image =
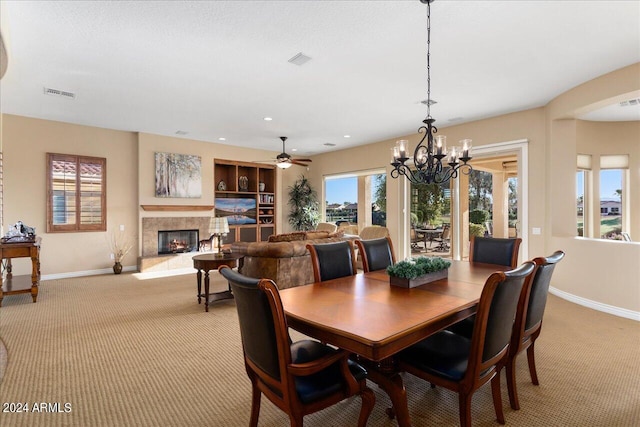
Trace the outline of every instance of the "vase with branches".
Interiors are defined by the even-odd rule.
[[[109,237],[109,244],[111,251],[113,257],[114,263],[113,269],[115,274],[120,274],[122,270],[122,265],[121,263],[124,257],[130,252],[133,247],[134,243],[130,237],[125,234],[121,231],[116,232],[112,232]]]

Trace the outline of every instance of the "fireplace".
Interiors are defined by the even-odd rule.
[[[158,230],[158,254],[169,254],[191,252],[197,251],[199,246],[199,230],[195,229],[191,230]]]

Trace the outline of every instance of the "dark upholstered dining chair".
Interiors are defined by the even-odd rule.
[[[362,257],[363,269],[365,273],[371,271],[386,269],[390,265],[395,264],[395,258],[393,246],[391,238],[388,236],[383,238],[366,240],[356,240],[355,242],[358,248],[360,256]]]
[[[477,317],[471,339],[446,330],[437,333],[399,353],[398,358],[398,368],[434,384],[459,393],[459,406],[460,422],[462,427],[471,426],[471,403],[474,392],[483,385],[490,381],[495,412],[499,423],[504,424],[504,415],[502,405],[500,387],[500,371],[507,362],[509,344],[518,301],[525,282],[534,269],[533,262],[526,262],[517,269],[506,272],[495,272],[487,280],[483,288],[478,306]]]
[[[474,262],[501,265],[507,266],[513,268],[517,266],[519,251],[519,247],[522,241],[520,238],[513,239],[501,238],[489,238],[472,236],[470,242],[470,247],[469,262]],[[447,329],[458,334],[466,337],[470,337],[472,333],[475,320],[475,315],[448,327]]]
[[[250,426],[257,426],[260,411],[261,393],[290,416],[290,426],[303,426],[303,416],[325,408],[356,394],[361,396],[362,402],[358,425],[365,426],[375,403],[375,395],[366,385],[366,372],[364,368],[349,359],[349,352],[333,348],[313,340],[303,340],[291,343],[287,322],[277,286],[272,280],[248,278],[223,265],[219,271],[228,281],[234,295],[238,314],[246,370],[252,384],[252,404]]]
[[[519,404],[515,379],[516,374],[515,367],[516,357],[526,349],[530,375],[533,384],[539,385],[535,364],[534,345],[541,331],[542,322],[551,278],[557,263],[562,260],[565,254],[563,251],[557,251],[548,257],[539,257],[532,260],[536,265],[536,270],[531,280],[526,283],[520,298],[509,351],[509,358],[506,368],[510,405],[514,409],[519,409]]]
[[[356,260],[354,247],[352,241],[337,242],[324,244],[307,244],[306,246],[310,253],[314,275],[315,282],[327,281],[332,279],[354,275],[357,273]]]
[[[503,238],[490,238],[471,236],[470,245],[469,261],[473,262],[503,265],[515,268],[518,264],[519,247],[522,241],[520,238],[511,239]]]

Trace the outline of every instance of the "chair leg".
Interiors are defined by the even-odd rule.
[[[372,390],[365,386],[361,394],[362,403],[361,410],[359,416],[358,423],[358,427],[365,427],[367,423],[369,417],[374,407],[375,403],[375,396]]]
[[[261,393],[259,389],[256,384],[253,384],[252,391],[252,403],[250,423],[250,427],[257,427],[258,423],[260,409],[261,401]]]
[[[520,410],[519,403],[516,385],[516,372],[515,365],[517,354],[511,358],[511,356],[506,366],[506,373],[508,392],[510,404],[511,408],[515,410]]]
[[[500,371],[498,371],[491,381],[491,385],[493,401],[496,414],[497,420],[500,424],[505,424],[504,415],[502,405],[500,385]]]
[[[460,421],[461,427],[471,427],[471,408],[472,394],[466,394],[463,392],[459,392],[459,407]]]
[[[532,382],[535,385],[539,385],[539,383],[536,370],[534,349],[535,341],[532,341],[531,345],[527,348],[527,356],[530,374]]]
[[[294,412],[290,414],[289,413],[290,421],[290,426],[293,427],[303,427],[303,415],[299,412]]]

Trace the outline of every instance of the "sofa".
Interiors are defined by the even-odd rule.
[[[306,232],[297,232],[270,236],[269,241],[265,242],[234,242],[231,248],[233,252],[243,254],[244,258],[240,271],[245,276],[256,278],[268,278],[273,280],[280,289],[313,283],[314,279],[310,255],[306,248],[307,243],[318,244],[336,242],[348,239],[341,232],[333,233],[322,231],[310,231]]]

